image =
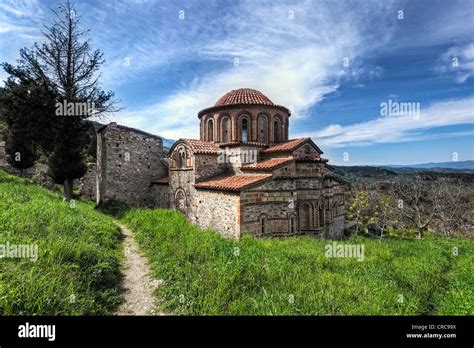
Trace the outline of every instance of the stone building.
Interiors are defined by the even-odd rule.
[[[163,158],[163,145],[161,137],[135,129],[111,123],[98,129],[97,134],[97,178],[96,182],[97,188],[96,202],[99,204],[111,200],[120,200],[134,205],[151,206],[155,206],[152,186],[152,182],[167,175],[167,167]],[[83,189],[88,193],[88,188]]]
[[[79,191],[81,196],[90,200],[97,201],[97,167],[96,163],[89,163],[87,166],[87,171],[83,177],[79,181]]]
[[[244,233],[265,236],[306,234],[318,235],[328,238],[338,238],[344,231],[345,200],[348,193],[348,184],[334,176],[326,160],[321,157],[323,152],[310,138],[288,139],[290,111],[286,108],[275,104],[259,91],[248,89],[238,89],[225,94],[212,107],[199,111],[200,129],[200,139],[179,139],[170,150],[169,177],[161,180],[161,193],[169,195],[171,208],[181,211],[191,221],[201,226],[219,230],[223,234],[238,238]]]
[[[316,235],[326,238],[338,238],[343,234],[345,218],[345,201],[348,194],[348,184],[334,176],[320,148],[309,138],[288,139],[290,111],[286,107],[275,104],[259,91],[245,88],[230,91],[218,100],[214,106],[202,110],[197,114],[200,121],[200,139],[181,139],[175,142],[170,150],[167,162],[162,157],[162,143],[160,138],[140,131],[112,124],[100,129],[98,135],[98,202],[113,198],[135,204],[174,209],[180,211],[192,222],[200,226],[220,231],[223,235],[238,238],[245,233],[261,236]],[[123,162],[126,151],[130,157],[129,162]]]

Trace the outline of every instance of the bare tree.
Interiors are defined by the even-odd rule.
[[[461,231],[464,229],[472,229],[472,215],[470,191],[469,193],[459,180],[455,181],[451,181],[444,179],[439,180],[441,193],[443,197],[443,209],[440,209],[436,218],[436,225],[440,231],[447,235],[451,235],[456,231]]]
[[[438,217],[442,214],[443,210],[450,209],[446,204],[445,199],[446,188],[444,184],[433,180],[424,180],[418,176],[411,179],[403,179],[397,178],[393,185],[393,193],[399,200],[398,206],[400,215],[413,225],[418,231],[418,238],[422,238],[425,233]]]

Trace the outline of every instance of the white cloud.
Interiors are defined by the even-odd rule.
[[[426,132],[427,130],[446,126],[465,125],[469,125],[474,126],[474,97],[463,99],[437,102],[425,108],[421,107],[421,112],[419,116],[396,116],[382,117],[365,122],[342,126],[338,124],[333,124],[320,131],[303,133],[299,136],[310,136],[315,138],[317,142],[323,146],[330,148],[340,148],[350,146],[363,146],[384,143],[388,143],[423,140],[449,136],[459,135],[461,133],[441,133],[435,134]],[[469,131],[462,134],[472,134],[474,129]]]
[[[148,105],[125,110],[112,116],[111,120],[170,138],[199,137],[197,111],[212,105],[227,90],[243,87],[259,89],[276,103],[291,107],[294,111],[293,119],[306,117],[308,110],[338,88],[342,80],[349,80],[354,87],[363,87],[367,82],[359,79],[379,78],[384,73],[381,67],[368,65],[366,59],[374,58],[381,51],[407,45],[445,42],[461,35],[466,25],[461,19],[470,14],[452,5],[438,15],[447,17],[445,21],[432,20],[435,31],[422,31],[427,40],[420,40],[419,26],[412,26],[413,33],[391,41],[395,30],[410,29],[409,23],[392,20],[401,3],[396,1],[311,1],[265,2],[245,1],[233,2],[223,10],[221,1],[207,2],[184,1],[180,3],[168,2],[115,0],[92,4],[87,1],[77,3],[79,12],[84,14],[84,27],[92,29],[94,44],[106,53],[107,62],[103,70],[105,88],[118,89],[133,80],[137,81],[151,74],[169,76],[169,69],[179,70],[183,65],[189,71],[189,62],[202,64],[195,77],[186,76],[188,83],[177,82],[174,89],[164,88],[166,95],[149,101]],[[464,122],[468,111],[460,109],[462,100],[448,106],[444,103],[435,104],[424,110],[418,122],[396,118],[379,119],[349,126],[336,124],[307,135],[320,136],[331,147],[340,147],[349,144],[368,144],[399,141],[425,136],[420,130]],[[33,0],[8,0],[0,5],[0,19],[5,38],[14,33],[19,37],[32,34],[25,28],[40,28],[44,20],[38,20],[47,10],[45,5]],[[472,77],[474,56],[472,44],[449,49],[443,57],[458,53],[463,70],[457,77],[460,82]],[[186,8],[186,21],[178,21],[179,8]],[[345,57],[349,58],[349,67],[344,67],[342,63]],[[240,66],[234,67],[234,57],[239,57]],[[124,67],[124,58],[130,58],[130,66]],[[444,115],[439,110],[443,105],[447,108]],[[291,10],[295,18],[289,18]],[[31,20],[25,27],[25,19]]]
[[[465,45],[452,47],[445,52],[439,59],[440,62],[436,69],[439,72],[452,74],[458,83],[464,83],[468,79],[474,75],[474,42]]]
[[[228,65],[202,75],[197,75],[191,83],[182,87],[161,101],[143,108],[123,112],[115,118],[126,124],[138,115],[149,121],[142,125],[165,137],[197,137],[199,132],[197,114],[199,110],[211,106],[223,94],[232,89],[243,87],[255,88],[263,92],[275,103],[289,107],[294,111],[293,118],[304,118],[310,108],[319,102],[328,94],[336,91],[341,79],[357,80],[360,76],[375,78],[382,73],[380,67],[363,67],[362,56],[385,43],[390,37],[390,28],[378,18],[393,10],[391,4],[363,3],[349,11],[350,4],[319,2],[302,1],[288,5],[281,4],[247,2],[216,20],[212,27],[221,26],[226,29],[225,35],[199,37],[195,43],[191,42],[188,48],[167,46],[165,56],[171,61],[177,52],[193,61],[218,61]],[[343,67],[343,60],[349,57],[349,67]],[[294,19],[289,19],[289,11],[294,11]],[[236,56],[239,60],[239,66],[233,66]],[[199,31],[199,23],[190,31]]]

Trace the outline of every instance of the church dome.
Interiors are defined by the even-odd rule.
[[[235,105],[247,104],[250,105],[265,105],[274,106],[274,104],[269,98],[259,91],[254,89],[246,88],[241,88],[239,89],[231,90],[218,99],[214,106]]]

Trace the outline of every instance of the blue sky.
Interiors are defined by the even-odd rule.
[[[75,3],[85,28],[90,28],[94,46],[102,50],[107,61],[103,67],[101,81],[104,88],[115,92],[124,109],[107,119],[173,139],[199,136],[197,112],[211,105],[223,94],[232,89],[246,87],[259,89],[275,103],[289,107],[293,112],[290,122],[290,137],[311,136],[333,164],[355,165],[362,164],[405,164],[474,159],[474,1],[355,1],[337,0],[315,1],[202,1],[196,0],[170,1],[137,0],[105,1],[82,0]],[[50,8],[58,7],[58,1],[14,0],[0,0],[0,61],[14,62],[20,49],[42,40],[41,27],[51,21]],[[381,103],[414,103],[420,107],[420,114],[381,115]],[[7,76],[1,71],[0,80]]]

